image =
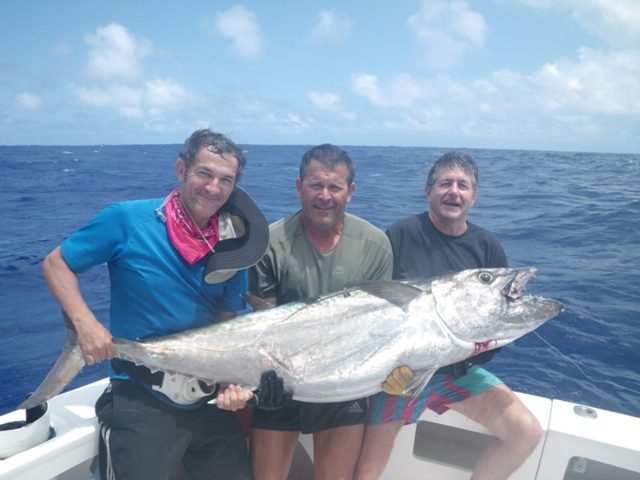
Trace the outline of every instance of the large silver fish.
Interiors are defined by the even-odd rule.
[[[526,283],[534,274],[535,268],[519,269],[473,269],[420,282],[372,282],[305,302],[295,302],[245,315],[227,322],[142,342],[114,339],[116,356],[156,370],[187,375],[210,383],[219,382],[256,386],[263,371],[274,369],[296,399],[315,402],[339,401],[360,398],[379,392],[386,377],[396,366],[407,365],[417,374],[409,388],[421,388],[438,368],[509,343],[536,328],[559,313],[563,306],[555,300],[521,295]],[[38,388],[19,408],[29,408],[45,401],[60,392],[85,364],[74,333],[70,329],[63,352],[48,376]]]

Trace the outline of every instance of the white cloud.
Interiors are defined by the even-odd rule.
[[[153,124],[157,126],[163,123],[166,110],[176,111],[193,105],[193,96],[184,86],[172,79],[150,75],[142,60],[154,51],[151,42],[145,39],[136,38],[124,27],[115,22],[98,28],[95,33],[85,35],[85,40],[89,47],[86,72],[97,81],[92,85],[71,85],[70,87],[80,104],[91,107],[114,110],[120,117],[142,120],[148,125]]]
[[[331,114],[337,115],[342,118],[348,121],[352,121],[355,120],[356,116],[353,112],[346,110],[344,106],[341,98],[338,94],[331,92],[319,92],[311,90],[307,94],[308,99],[317,110]]]
[[[624,137],[637,126],[640,115],[640,50],[603,51],[584,48],[579,50],[576,59],[563,59],[551,62],[528,74],[524,74],[506,69],[496,71],[484,78],[459,82],[448,76],[417,78],[407,75],[398,75],[382,83],[375,75],[363,73],[352,76],[353,91],[368,100],[374,108],[361,116],[369,119],[372,130],[383,128],[407,135],[413,132],[427,132],[457,138],[475,139],[479,142],[499,144],[503,141],[513,145],[520,141],[530,146],[536,141],[561,144],[574,135],[587,139]]]
[[[37,95],[26,92],[21,92],[16,95],[15,100],[15,106],[20,109],[27,110],[38,110],[42,105],[42,99]]]
[[[578,60],[562,59],[549,63],[529,74],[523,74],[507,69],[497,70],[485,78],[462,82],[443,76],[419,80],[408,74],[397,75],[383,85],[374,74],[361,73],[352,75],[352,87],[356,93],[368,99],[373,106],[388,108],[419,108],[437,104],[454,105],[458,108],[491,110],[490,105],[499,102],[499,107],[509,111],[516,105],[525,111],[538,109],[547,113],[569,114],[574,112],[609,115],[640,115],[640,50],[604,51],[583,48],[578,51]]]
[[[589,29],[605,39],[611,39],[615,42],[627,46],[637,48],[640,43],[640,3],[636,0],[619,0],[615,1],[605,0],[591,0],[594,14],[579,15],[577,18],[586,24]]]
[[[325,111],[336,111],[341,109],[341,103],[340,96],[334,93],[328,92],[323,92],[309,91],[307,96],[311,102],[317,109]]]
[[[85,42],[89,45],[88,60],[86,72],[92,77],[102,80],[122,79],[127,80],[134,80],[140,77],[143,71],[142,59],[152,52],[151,42],[145,39],[138,39],[131,35],[126,28],[116,23],[112,23],[105,26],[99,27],[94,34],[85,34]]]
[[[478,46],[483,45],[488,29],[484,18],[481,14],[470,9],[469,4],[465,1],[454,1],[449,4],[450,13],[449,17],[451,32],[460,37],[465,39],[473,45]]]
[[[192,96],[182,85],[171,79],[167,79],[155,78],[145,83],[144,92],[144,97],[147,104],[154,107],[167,108],[178,108],[184,104],[192,101]]]
[[[234,55],[242,59],[254,59],[261,55],[263,48],[263,38],[260,27],[255,13],[239,5],[237,5],[221,13],[218,13],[214,22],[215,31],[220,35],[231,40],[231,48]]]
[[[423,52],[423,59],[428,66],[435,69],[444,70],[452,67],[459,63],[464,55],[476,47],[481,47],[484,43],[488,28],[482,15],[472,9],[466,1],[457,0],[449,2],[442,0],[423,0],[419,12],[410,16],[407,22],[408,27],[413,31],[417,43]]]
[[[293,127],[295,129],[306,129],[311,128],[311,123],[308,119],[302,118],[299,114],[288,113],[285,117],[289,127]]]
[[[636,0],[518,0],[519,2],[534,8],[541,9],[568,12],[572,18],[583,26],[586,30],[602,39],[612,46],[636,48],[640,43],[640,2]]]
[[[140,89],[125,85],[118,84],[114,84],[106,87],[89,87],[79,86],[74,88],[77,97],[81,103],[88,106],[114,108],[123,116],[128,117],[139,117],[143,116],[143,104],[144,92]]]
[[[358,73],[351,76],[353,90],[358,94],[368,98],[373,105],[380,106],[386,106],[387,102],[383,99],[377,77],[375,75],[363,73]]]
[[[349,35],[353,27],[353,22],[346,16],[332,10],[325,10],[318,13],[318,19],[311,32],[310,38],[314,41],[320,43],[325,43],[336,46],[343,44],[346,39]]]
[[[415,104],[418,100],[429,97],[429,89],[425,83],[416,79],[412,76],[408,74],[401,74],[397,75],[385,86],[380,85],[377,76],[364,73],[358,73],[351,76],[353,90],[358,94],[367,98],[372,104],[382,107],[410,107]]]
[[[170,79],[155,78],[146,82],[140,86],[135,86],[120,84],[111,84],[105,87],[90,87],[78,86],[74,88],[77,98],[82,104],[94,107],[113,108],[122,116],[128,118],[139,118],[160,116],[167,110],[176,110],[188,106],[194,98],[186,89],[176,82]]]
[[[529,78],[533,91],[537,92],[538,98],[542,105],[553,111],[615,115],[640,115],[640,50],[634,50],[606,52],[583,48],[579,52],[578,61],[562,60],[547,64]]]

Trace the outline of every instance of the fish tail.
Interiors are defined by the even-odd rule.
[[[77,334],[70,321],[67,315],[63,313],[65,321],[66,338],[63,349],[55,364],[42,382],[33,393],[28,396],[17,408],[20,409],[28,409],[44,403],[62,391],[65,387],[78,373],[83,368],[85,364],[84,358],[79,344]]]

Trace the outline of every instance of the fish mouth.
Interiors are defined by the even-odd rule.
[[[524,291],[529,280],[535,277],[536,268],[528,268],[519,270],[518,270],[509,281],[505,285],[502,290],[502,293],[508,301],[516,301],[522,299]]]

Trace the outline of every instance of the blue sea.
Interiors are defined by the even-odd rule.
[[[470,214],[470,220],[494,232],[505,248],[512,266],[537,266],[539,274],[529,285],[529,292],[563,301],[566,310],[547,324],[503,349],[490,364],[490,369],[515,390],[640,416],[640,154],[563,153],[540,151],[469,150],[480,166],[480,195]],[[161,197],[176,185],[174,165],[180,145],[42,146],[0,147],[0,203],[2,229],[0,235],[0,414],[11,410],[39,384],[56,359],[64,342],[61,312],[49,294],[40,270],[41,261],[61,240],[91,219],[102,208],[115,201],[138,198]],[[356,163],[356,192],[348,210],[383,228],[399,218],[426,210],[423,188],[428,167],[447,149],[416,147],[352,147],[345,147]],[[300,157],[309,147],[244,145],[249,164],[240,185],[250,192],[263,209],[270,222],[299,208],[294,186]],[[108,321],[109,296],[106,266],[80,275],[83,294],[99,319]],[[75,387],[105,376],[106,366],[86,367],[70,386]]]

